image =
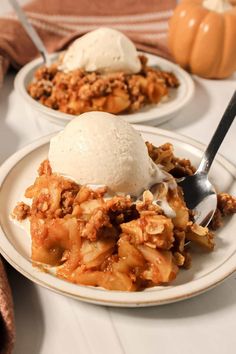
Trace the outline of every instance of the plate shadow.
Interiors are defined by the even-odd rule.
[[[175,118],[168,121],[158,126],[161,128],[168,130],[181,129],[179,128],[185,127],[192,124],[197,121],[201,120],[208,110],[211,104],[209,95],[206,89],[203,85],[201,81],[193,77],[195,85],[195,92],[193,97],[189,104],[180,111]]]

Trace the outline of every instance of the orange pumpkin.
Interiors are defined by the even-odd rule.
[[[206,78],[225,78],[231,75],[236,69],[236,7],[231,5],[228,1],[222,0],[183,0],[176,8],[170,21],[169,32],[169,48],[176,62],[186,69],[193,73]]]

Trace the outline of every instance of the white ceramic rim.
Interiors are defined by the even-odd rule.
[[[146,113],[137,115],[134,113],[121,115],[119,116],[131,123],[146,123],[155,120],[155,124],[160,124],[169,119],[174,118],[174,114],[180,111],[193,97],[195,90],[195,85],[190,75],[184,70],[177,65],[165,59],[149,53],[139,52],[140,54],[144,54],[148,57],[158,61],[158,65],[168,65],[173,72],[177,75],[182,85],[185,85],[185,96],[175,101],[174,100],[170,106],[164,103],[161,107],[159,116],[149,114],[144,118]],[[17,74],[15,78],[14,85],[16,90],[24,100],[28,104],[37,111],[49,117],[55,122],[58,120],[58,124],[62,125],[72,120],[75,116],[55,110],[45,106],[32,98],[28,93],[24,84],[26,77],[32,70],[35,71],[38,66],[43,64],[42,58],[37,58],[24,66]],[[49,56],[52,61],[56,59],[60,53],[54,53]]]
[[[0,250],[3,256],[15,269],[34,282],[40,285],[56,292],[79,300],[108,306],[131,307],[140,307],[158,305],[174,302],[190,298],[206,291],[214,287],[220,283],[233,273],[236,269],[236,251],[221,265],[216,269],[200,278],[184,284],[168,289],[169,295],[165,296],[165,291],[138,292],[130,293],[118,291],[108,291],[103,289],[72,284],[60,279],[52,277],[54,285],[50,284],[51,275],[40,271],[32,266],[31,262],[20,255],[7,238],[1,225],[0,230]],[[1,186],[4,181],[13,167],[28,154],[44,144],[48,143],[50,139],[54,134],[52,134],[35,141],[21,149],[4,162],[0,169],[0,194],[1,192]],[[144,126],[135,126],[142,133],[164,135],[179,141],[190,145],[200,150],[204,150],[204,145],[182,135],[157,128]],[[219,154],[216,160],[236,179],[236,167]],[[67,288],[73,289],[68,292]]]

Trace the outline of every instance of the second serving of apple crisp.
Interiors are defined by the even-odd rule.
[[[136,74],[126,74],[122,72],[102,74],[98,72],[87,72],[83,69],[79,69],[67,72],[60,71],[60,61],[51,65],[50,67],[42,66],[35,72],[34,79],[28,86],[28,92],[30,96],[44,105],[55,110],[74,115],[78,115],[85,112],[94,111],[102,111],[116,114],[128,112],[134,112],[149,104],[157,104],[167,97],[171,88],[177,89],[179,82],[177,78],[173,73],[167,72],[157,68],[153,68],[147,65],[147,58],[143,55],[139,57],[142,65],[140,72]]]

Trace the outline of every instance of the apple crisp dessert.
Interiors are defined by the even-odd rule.
[[[78,115],[85,112],[94,111],[102,111],[116,114],[128,112],[134,112],[149,104],[157,104],[164,98],[168,96],[170,88],[176,89],[179,85],[178,80],[174,74],[166,71],[148,66],[146,57],[143,54],[140,59],[142,65],[140,73],[134,74],[126,74],[122,72],[103,74],[96,72],[87,72],[81,69],[66,72],[60,71],[60,60],[49,67],[43,66],[35,71],[34,79],[28,86],[28,92],[30,96],[42,104],[55,110],[74,115]]]
[[[74,283],[85,285],[98,286],[111,290],[136,291],[152,286],[169,283],[174,280],[180,268],[189,268],[191,264],[190,248],[185,244],[189,240],[192,244],[197,244],[207,251],[212,251],[214,247],[214,235],[211,229],[215,229],[222,225],[222,217],[236,212],[236,199],[226,193],[218,194],[218,207],[209,229],[193,223],[192,211],[187,209],[182,192],[180,188],[166,188],[165,181],[158,186],[157,195],[168,202],[175,214],[172,218],[165,215],[163,209],[154,200],[153,194],[147,189],[143,194],[143,199],[134,201],[129,195],[108,197],[106,187],[101,187],[95,190],[80,185],[62,176],[52,173],[49,161],[45,160],[41,165],[38,171],[39,175],[32,186],[28,187],[24,196],[33,200],[30,206],[21,201],[14,209],[13,216],[20,221],[29,218],[32,243],[32,260],[34,264],[44,264],[57,267],[57,276]],[[155,163],[160,164],[175,178],[193,174],[195,170],[189,160],[176,158],[173,153],[173,148],[171,144],[165,144],[159,147],[146,143],[150,157]]]

